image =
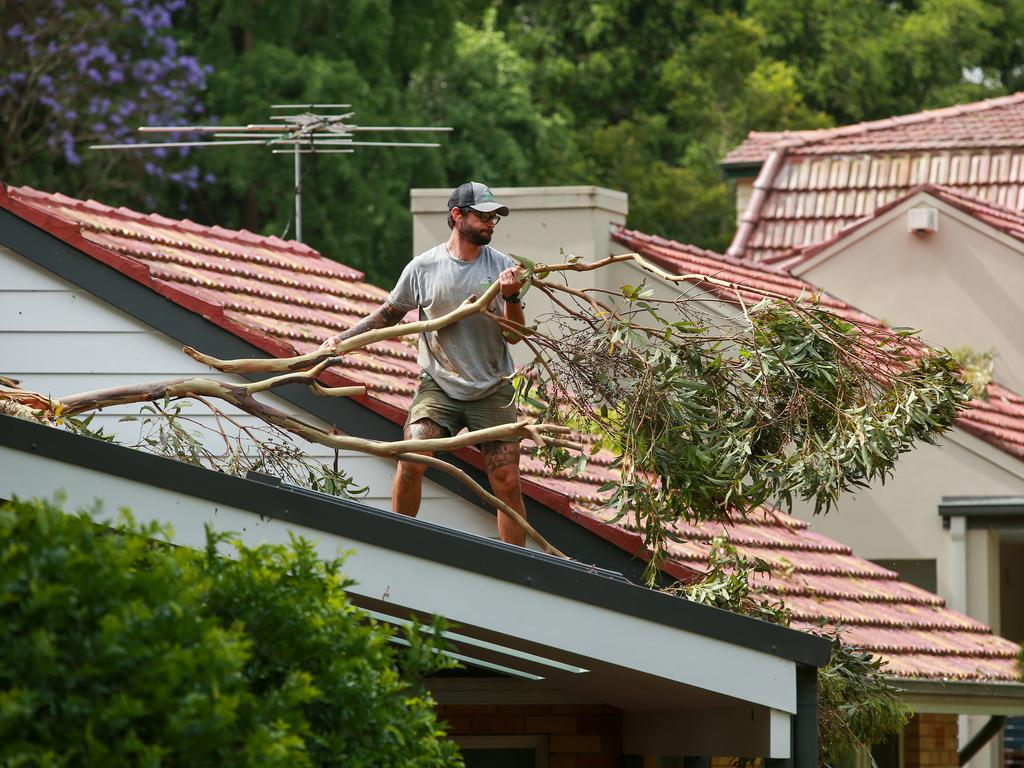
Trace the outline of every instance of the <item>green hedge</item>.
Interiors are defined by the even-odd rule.
[[[87,514],[65,515],[54,503],[16,501],[0,506],[0,766],[444,766],[461,764],[455,745],[443,739],[430,699],[416,682],[440,663],[432,641],[411,630],[409,648],[395,648],[386,629],[373,624],[347,598],[340,560],[322,561],[306,540],[294,539],[291,546],[236,547],[231,560],[218,554],[226,539],[210,533],[205,553],[160,543],[169,533],[156,525],[138,526],[125,514],[113,530]]]

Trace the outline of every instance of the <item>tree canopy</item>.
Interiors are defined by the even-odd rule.
[[[139,123],[217,119],[223,124],[264,122],[271,103],[350,102],[364,124],[452,125],[441,150],[362,150],[353,155],[313,156],[305,166],[304,238],[327,255],[366,271],[371,281],[386,284],[395,279],[411,248],[408,188],[455,185],[471,177],[500,185],[599,184],[630,193],[630,226],[711,248],[724,249],[734,228],[733,196],[716,163],[751,130],[805,129],[872,119],[1009,92],[1022,87],[1024,0],[841,1],[733,0],[725,3],[702,0],[568,0],[558,5],[531,0],[390,2],[306,0],[289,4],[255,4],[234,0],[94,0],[76,5],[0,0],[7,49],[14,52],[0,63],[0,110],[6,122],[1,179],[135,207],[144,204],[207,223],[277,235],[292,233],[292,159],[251,148],[204,150],[186,157],[145,154],[100,155],[84,148],[96,140],[118,140]]]

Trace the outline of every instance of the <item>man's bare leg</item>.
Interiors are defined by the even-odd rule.
[[[425,465],[399,461],[392,489],[392,511],[414,517],[418,514],[421,501],[422,479],[426,469]],[[423,439],[442,438],[447,436],[447,431],[431,419],[423,418],[407,426],[404,431],[404,439]],[[425,451],[424,455],[433,455]]]
[[[492,493],[526,518],[526,513],[522,497],[519,467],[520,451],[519,442],[490,442],[480,445]],[[510,516],[499,510],[497,514],[498,533],[502,541],[520,546],[525,546],[526,532]]]

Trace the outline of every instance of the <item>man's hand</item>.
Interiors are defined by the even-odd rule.
[[[347,330],[329,337],[320,346],[318,352],[328,352],[333,353],[336,346],[346,340],[367,331],[392,326],[398,323],[406,313],[386,300],[379,308]]]
[[[503,297],[507,298],[518,294],[521,288],[521,284],[520,275],[522,271],[522,267],[516,266],[502,271],[499,276],[500,288]]]
[[[335,335],[328,338],[323,342],[317,352],[333,352],[335,347],[341,340],[339,336]]]

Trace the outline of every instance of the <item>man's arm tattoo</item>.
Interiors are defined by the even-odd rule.
[[[406,313],[389,302],[385,302],[379,308],[347,330],[337,335],[339,340],[343,341],[367,331],[392,326],[398,323]]]

